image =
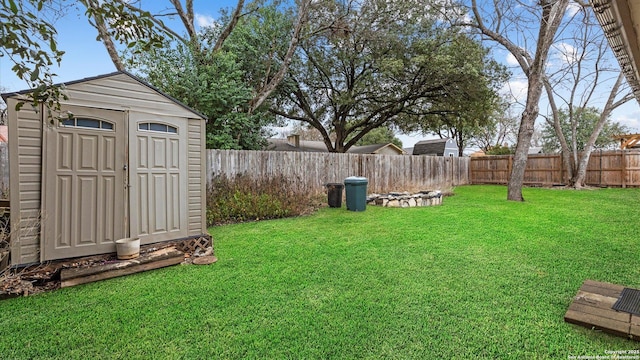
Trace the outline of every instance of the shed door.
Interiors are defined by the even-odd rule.
[[[126,112],[118,111],[72,107],[65,107],[74,114],[75,118],[45,129],[43,188],[41,247],[43,251],[41,258],[47,260],[90,255],[115,251],[115,240],[126,237],[126,177]]]
[[[187,154],[187,139],[188,119],[158,116],[130,112],[130,152],[129,156],[130,166],[130,193],[131,236],[140,238],[142,244],[187,237],[187,169],[188,165]]]

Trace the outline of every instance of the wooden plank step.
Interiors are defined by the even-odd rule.
[[[593,293],[611,297],[618,298],[624,288],[625,287],[603,287],[585,284],[583,284],[580,289],[581,291]]]
[[[117,277],[179,264],[184,260],[184,253],[173,248],[166,248],[142,255],[135,259],[127,260],[84,268],[75,268],[63,269],[60,274],[62,288]]]
[[[624,337],[633,339],[640,340],[640,318],[627,312],[620,312],[612,309],[613,304],[617,301],[624,287],[620,285],[599,282],[591,280],[585,280],[566,313],[564,318],[566,322]]]

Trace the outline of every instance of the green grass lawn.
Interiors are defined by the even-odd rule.
[[[585,278],[640,288],[640,189],[608,189],[577,191],[553,189],[524,189],[525,203],[506,202],[506,187],[472,186],[459,188],[438,207],[399,209],[368,207],[365,213],[326,208],[309,217],[212,227],[219,262],[209,266],[178,266],[29,297],[0,301],[0,359],[68,358],[276,358],[401,358],[405,359],[458,358],[566,359],[570,356],[606,356],[608,351],[640,348],[639,343],[564,323],[563,316]]]

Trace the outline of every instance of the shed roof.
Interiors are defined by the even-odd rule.
[[[446,138],[442,139],[424,140],[417,142],[414,146],[413,151],[413,155],[438,154],[443,154],[447,143],[451,139]]]
[[[114,72],[80,79],[61,83],[54,84],[54,86],[63,86],[67,87],[82,83],[103,79],[110,77],[125,75],[136,81],[137,83],[150,89],[191,113],[193,113],[198,118],[205,120],[208,118],[205,115],[195,110],[150,84],[129,72],[125,71],[118,71]],[[5,103],[7,98],[14,97],[31,93],[34,89],[26,89],[18,91],[0,94],[5,101]]]

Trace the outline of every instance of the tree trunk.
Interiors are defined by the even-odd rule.
[[[537,86],[537,100],[533,99],[527,102],[527,110],[523,111],[518,137],[517,144],[513,160],[513,165],[511,175],[508,184],[508,194],[507,199],[514,201],[524,201],[522,194],[522,189],[530,145],[530,143],[534,130],[534,124],[538,114],[538,104],[541,92],[541,86]],[[536,88],[530,89],[528,93],[535,97]]]
[[[288,70],[294,55],[308,19],[309,8],[311,4],[311,0],[305,0],[299,5],[298,14],[287,52],[284,57],[280,68],[271,80],[263,87],[259,91],[249,103],[249,113],[253,113],[257,108],[261,106],[264,102],[283,80]]]
[[[105,21],[102,15],[97,12],[94,18],[95,26],[98,31],[100,40],[102,41],[109,55],[111,60],[118,71],[124,71],[125,67],[116,48],[111,36],[108,31]],[[98,2],[94,0],[87,1],[87,6],[89,6],[95,10],[100,8],[100,6]]]
[[[545,76],[544,85],[552,112],[553,122],[551,122],[547,119],[548,123],[553,126],[561,146],[561,157],[563,168],[567,173],[566,179],[564,173],[561,174],[561,180],[563,183],[568,184],[574,176],[575,172],[575,164],[571,160],[571,152],[561,127],[559,110],[555,101],[553,90],[548,78]],[[565,178],[567,182],[565,183]]]
[[[547,1],[541,0],[542,12],[535,56],[527,72],[528,84],[528,90],[525,110],[522,115],[512,170],[508,185],[508,192],[507,199],[514,201],[524,201],[522,194],[522,189],[531,139],[534,129],[534,125],[539,113],[539,103],[542,92],[544,70],[549,51],[568,4],[568,0]]]
[[[616,102],[614,102],[616,96],[622,83],[624,76],[621,71],[616,82],[610,92],[609,97],[602,112],[601,112],[599,120],[587,143],[580,157],[575,174],[571,181],[571,186],[577,189],[582,188],[584,185],[588,163],[595,143],[606,121],[614,109],[628,101],[628,99],[631,97],[627,96]]]

